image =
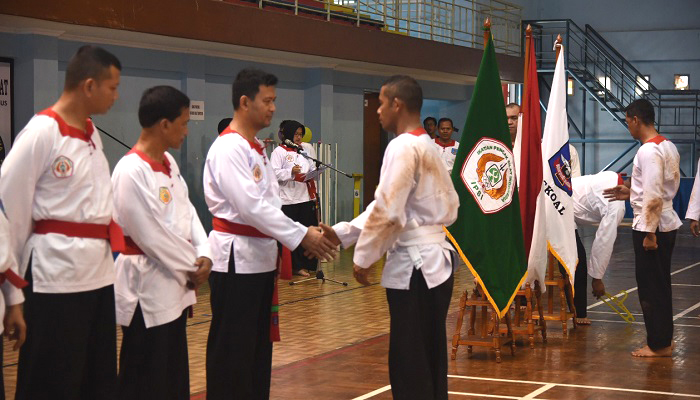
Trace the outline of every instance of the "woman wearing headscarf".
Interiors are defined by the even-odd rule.
[[[280,197],[282,201],[282,210],[288,217],[306,226],[314,226],[318,225],[316,202],[317,195],[315,183],[313,179],[306,181],[306,174],[315,169],[314,163],[308,160],[298,152],[296,148],[285,145],[285,139],[290,140],[300,147],[305,128],[301,123],[293,120],[285,120],[280,125],[279,137],[282,142],[272,153],[270,159],[280,187]],[[303,255],[304,250],[300,247],[292,252],[292,268],[295,275],[309,277],[309,271],[316,271],[318,262],[316,258],[310,259]]]

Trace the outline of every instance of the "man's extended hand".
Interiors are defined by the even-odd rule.
[[[301,173],[301,166],[297,165],[295,165],[292,169],[292,176],[296,175],[297,174]]]
[[[195,261],[194,265],[199,268],[195,271],[188,272],[188,278],[187,287],[190,289],[196,289],[202,284],[207,281],[212,267],[212,262],[209,258],[205,257],[200,257]]]
[[[353,274],[358,283],[359,283],[365,286],[369,286],[371,284],[370,283],[368,279],[369,272],[369,268],[362,268],[356,265],[353,265],[353,270],[354,268]]]
[[[605,287],[604,283],[602,279],[597,279],[593,278],[592,281],[592,293],[595,297],[599,299],[604,295],[606,290]]]
[[[627,186],[623,185],[618,185],[614,187],[606,189],[603,192],[604,197],[610,201],[622,201],[630,199],[630,190]]]
[[[4,335],[10,339],[8,340],[16,340],[12,350],[17,351],[22,346],[26,339],[26,324],[23,315],[22,309],[20,304],[8,306],[3,322],[4,326]]]
[[[700,236],[700,224],[699,222],[695,220],[691,220],[690,227],[691,233],[696,237]]]
[[[329,261],[335,258],[336,252],[336,246],[327,238],[323,235],[321,228],[312,226],[308,228],[307,232],[300,245],[306,250],[305,253],[309,258],[315,257],[323,261]]]
[[[322,230],[324,237],[325,237],[330,240],[333,244],[337,246],[341,244],[341,242],[339,238],[335,232],[333,228],[323,223],[318,224]]]
[[[648,251],[653,250],[657,250],[658,248],[656,237],[655,233],[648,232],[643,241],[643,246],[644,250]]]

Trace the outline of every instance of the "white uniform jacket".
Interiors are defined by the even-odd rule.
[[[381,284],[387,288],[408,290],[413,269],[420,269],[430,289],[446,281],[452,273],[452,248],[446,241],[442,226],[452,224],[457,218],[459,200],[449,175],[443,165],[434,142],[422,128],[415,131],[401,134],[391,141],[386,149],[380,174],[380,181],[375,193],[375,199],[362,214],[350,222],[342,222],[335,225],[334,229],[346,248],[357,242],[353,260],[356,265],[367,268],[377,261],[388,251]]]
[[[581,176],[581,172],[580,161],[578,153],[576,149],[573,145],[569,144],[570,158],[571,174],[571,178],[576,178]]]
[[[283,205],[299,204],[310,201],[315,194],[310,193],[310,188],[304,180],[304,174],[314,170],[316,166],[300,154],[294,149],[279,145],[271,154],[270,161],[279,185],[279,194]],[[295,165],[299,165],[302,171],[294,176],[291,171]]]
[[[603,195],[603,190],[622,184],[621,179],[617,173],[610,171],[604,171],[597,174],[572,178],[573,192],[572,196],[575,222],[578,226],[599,224],[588,261],[588,273],[592,278],[602,279],[608,266],[617,235],[617,229],[624,216],[625,210],[625,201],[609,201]]]
[[[117,323],[124,326],[129,326],[138,303],[140,303],[146,327],[158,326],[177,319],[184,309],[196,302],[195,291],[187,288],[187,272],[196,270],[194,263],[197,257],[212,258],[206,233],[188,196],[188,189],[172,156],[165,152],[165,163],[158,163],[140,151],[132,150],[118,162],[113,172],[112,181],[114,193],[115,220],[143,253],[131,255],[120,254],[116,261],[115,303]]]
[[[0,272],[11,270],[17,273],[18,269],[17,263],[11,248],[10,225],[4,214],[2,205],[0,202]],[[24,299],[22,290],[16,287],[6,279],[0,287],[2,294],[0,297],[0,335],[4,330],[3,323],[6,307],[23,303]]]
[[[20,133],[2,166],[2,177],[0,181],[0,197],[11,225],[13,255],[19,260],[20,275],[24,277],[31,257],[32,263],[33,291],[47,293],[67,293],[93,290],[114,284],[114,265],[110,245],[108,240],[66,236],[58,233],[34,234],[34,221],[49,220],[107,225],[111,222],[113,206],[109,167],[99,134],[88,119],[85,133],[69,125],[50,108],[34,116]]]
[[[438,137],[433,140],[438,151],[439,155],[447,169],[449,175],[451,174],[454,164],[459,145],[459,142],[452,140],[446,144],[442,143]]]
[[[698,221],[700,218],[700,163],[698,163],[698,169],[695,176],[693,187],[686,212],[685,218],[688,219]]]
[[[657,228],[661,232],[668,232],[678,229],[682,223],[672,206],[672,201],[676,194],[680,184],[679,154],[674,143],[659,135],[641,146],[634,158],[631,182],[630,200],[634,215],[632,229],[643,232],[655,232]]]
[[[267,158],[259,141],[250,142],[239,134],[227,128],[212,144],[206,159],[203,180],[205,198],[212,216],[232,222],[251,226],[273,238],[261,238],[238,235],[212,230],[209,236],[213,257],[213,271],[228,272],[228,264],[231,251],[233,251],[236,273],[263,273],[275,270],[278,253],[276,239],[292,251],[297,248],[309,229],[282,214],[277,180],[271,164]]]

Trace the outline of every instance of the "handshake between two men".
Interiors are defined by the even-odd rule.
[[[304,255],[310,258],[315,257],[322,261],[329,261],[336,258],[338,251],[338,246],[342,243],[332,227],[321,222],[318,227],[313,226],[309,227],[307,233],[301,243],[301,245],[305,250]],[[363,268],[353,265],[353,275],[358,282],[366,286],[370,284],[368,280],[369,268]]]

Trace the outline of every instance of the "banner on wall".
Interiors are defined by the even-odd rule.
[[[12,141],[13,124],[12,83],[13,63],[12,59],[0,58],[0,165],[1,165],[10,149]]]

